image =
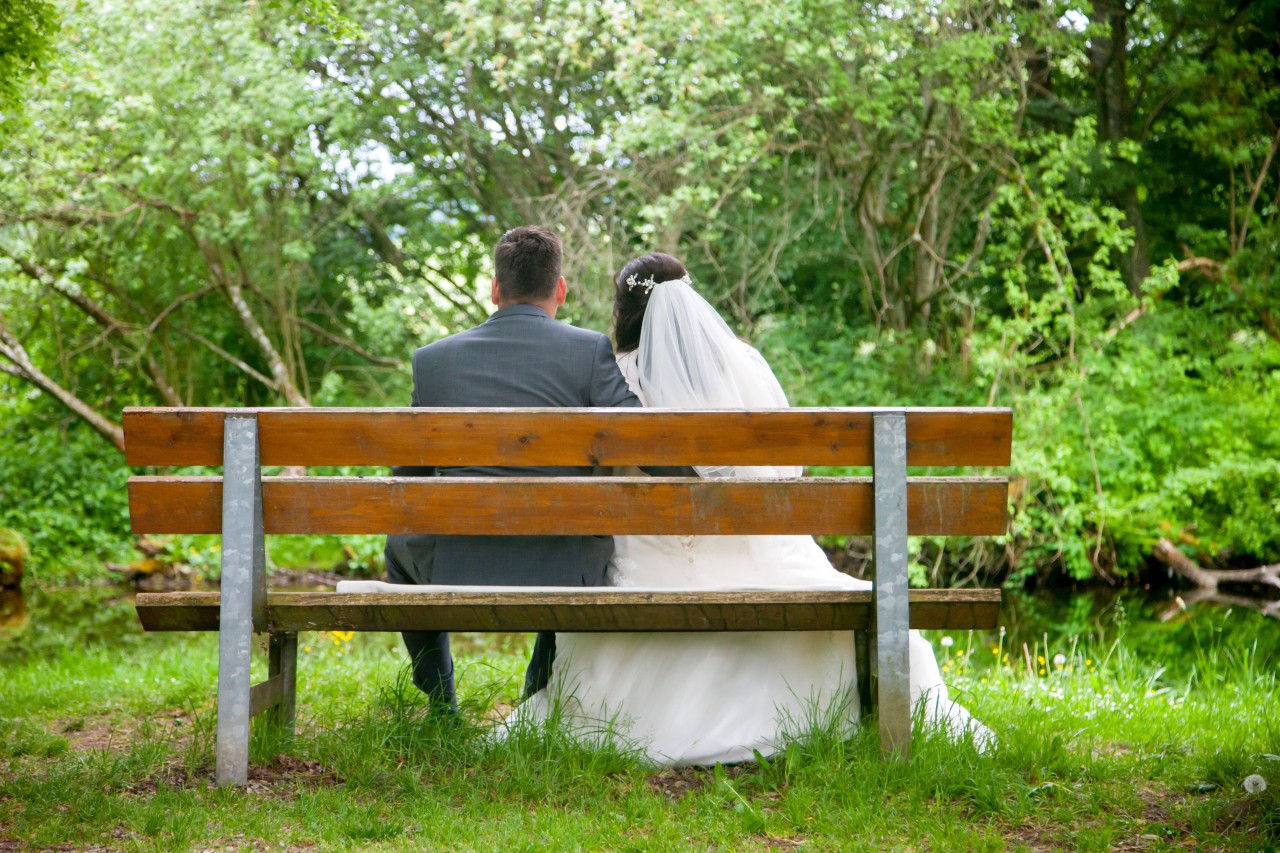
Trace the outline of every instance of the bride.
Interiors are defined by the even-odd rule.
[[[748,632],[715,634],[558,634],[556,659],[549,685],[521,704],[506,721],[508,728],[556,717],[585,738],[613,737],[625,746],[641,749],[649,763],[665,767],[738,762],[777,751],[783,740],[816,723],[850,727],[858,717],[853,638],[849,632]],[[695,292],[682,262],[669,255],[651,252],[626,264],[615,278],[614,324],[619,368],[644,406],[667,408],[783,408],[789,403],[763,356],[735,336],[709,303]],[[836,571],[814,540],[807,536],[617,536],[609,583],[618,587],[729,589],[772,587],[867,590],[872,585]],[[948,698],[931,646],[916,630],[910,633],[911,696],[927,722],[959,736],[971,731],[979,748],[991,742],[991,732]],[[802,470],[789,467],[698,466],[699,476],[799,477]]]

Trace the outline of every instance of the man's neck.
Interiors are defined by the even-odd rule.
[[[520,301],[509,301],[501,300],[496,307],[500,310],[517,305],[527,305],[538,308],[546,313],[550,318],[554,319],[556,315],[559,305],[553,300],[542,302]]]

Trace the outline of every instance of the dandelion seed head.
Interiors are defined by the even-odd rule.
[[[1265,778],[1259,774],[1251,774],[1244,779],[1242,785],[1243,789],[1250,795],[1254,795],[1262,793],[1266,791],[1268,786]]]
[[[954,641],[952,637],[948,636],[941,637],[940,644],[944,647],[949,648],[954,645]]]

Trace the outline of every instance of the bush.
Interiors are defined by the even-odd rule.
[[[27,410],[20,418],[15,410],[26,403],[0,403],[0,460],[0,526],[14,529],[24,536],[29,546],[28,574],[43,579],[89,576],[102,573],[101,561],[127,553],[130,541],[126,485],[129,473],[121,454],[81,422],[55,418],[51,413]]]
[[[764,323],[756,339],[797,406],[929,406],[1012,405],[1015,419],[1011,493],[1015,512],[1012,535],[1000,559],[984,554],[987,580],[1115,579],[1134,576],[1147,562],[1156,538],[1171,535],[1200,549],[1202,562],[1256,564],[1280,559],[1280,381],[1280,345],[1225,314],[1171,301],[1160,304],[1128,329],[1081,335],[1075,359],[1030,364],[1011,355],[997,323],[962,342],[963,357],[944,353],[924,332],[875,335],[874,329],[850,327],[802,313]],[[973,548],[951,544],[936,584],[970,573]],[[936,557],[941,544],[933,543],[920,551]]]

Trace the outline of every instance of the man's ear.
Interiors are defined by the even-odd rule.
[[[557,282],[555,294],[555,304],[558,306],[563,305],[566,299],[567,289],[567,284],[565,279],[562,275]]]
[[[492,279],[491,286],[491,300],[494,305],[500,305],[500,294],[499,283],[496,276]]]

